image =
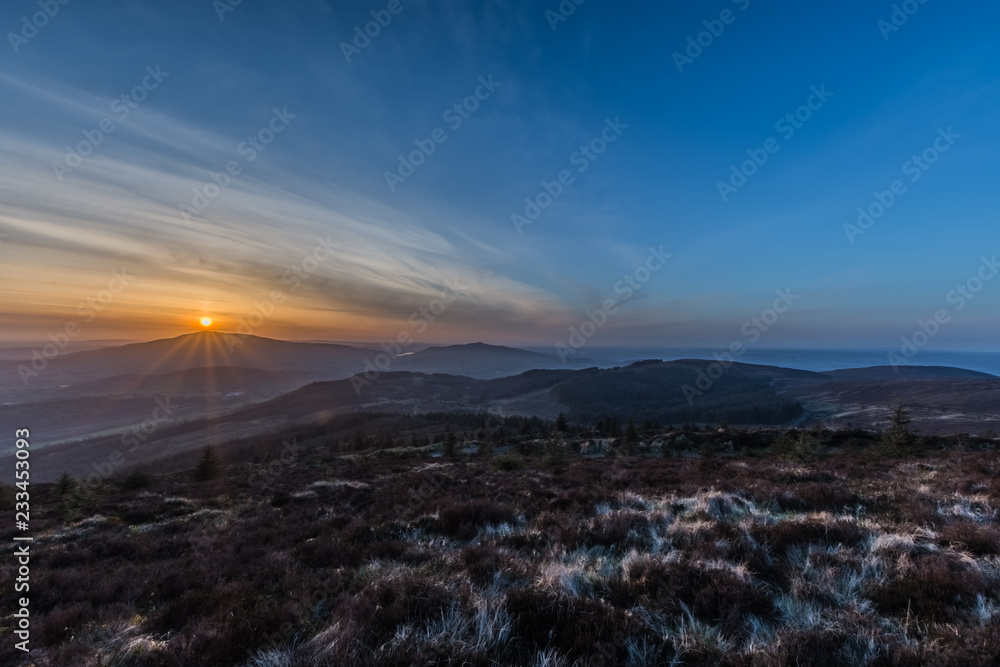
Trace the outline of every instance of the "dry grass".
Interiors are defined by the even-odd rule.
[[[315,449],[304,452],[261,485],[255,466],[230,467],[224,479],[195,484],[182,475],[156,477],[147,489],[112,483],[96,493],[59,497],[53,485],[34,488],[32,606],[35,645],[29,662],[4,641],[0,659],[4,664],[111,666],[500,665],[985,665],[1000,662],[1000,468],[993,453],[946,451],[920,459],[870,461],[854,451],[827,451],[822,460],[791,463],[782,455],[700,460],[690,456],[570,458],[558,465],[528,454],[516,464],[460,457],[446,462],[348,459]],[[2,589],[5,609],[15,606],[10,584]],[[0,568],[10,583],[11,557]]]

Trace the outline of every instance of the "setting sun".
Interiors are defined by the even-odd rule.
[[[207,327],[211,325],[212,323],[212,319],[208,317],[202,317],[200,320],[201,325]]]

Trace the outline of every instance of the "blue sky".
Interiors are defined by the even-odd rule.
[[[762,1],[616,4],[587,0],[553,30],[549,19],[560,3],[434,3],[400,0],[398,13],[348,63],[341,45],[390,4],[310,0],[268,3],[246,0],[221,15],[211,0],[168,3],[70,1],[25,41],[15,38],[39,3],[14,0],[1,9],[0,90],[0,292],[7,339],[38,340],[80,318],[79,304],[102,293],[116,268],[137,276],[84,326],[79,338],[150,338],[185,333],[204,315],[231,330],[259,309],[254,334],[300,339],[387,340],[413,328],[409,317],[457,279],[462,293],[418,338],[423,342],[471,341],[547,345],[563,340],[610,297],[619,306],[590,341],[601,345],[726,346],[786,288],[800,297],[756,343],[762,347],[893,347],[942,307],[951,315],[928,348],[995,350],[1000,280],[989,282],[958,312],[946,297],[1000,249],[996,155],[1000,154],[997,4],[928,0],[891,33],[892,3],[846,2],[822,7]],[[60,161],[147,76],[147,67],[167,73],[80,165],[58,178],[52,163]],[[907,189],[853,244],[844,229],[898,178]],[[391,192],[385,174],[440,127],[448,138]],[[510,218],[567,169],[574,178],[536,220],[518,230]],[[773,137],[780,148],[724,201],[717,183]],[[200,214],[187,220],[179,209],[233,160],[240,170]],[[614,286],[661,247],[672,256],[624,303]],[[902,169],[948,129],[955,139],[915,182]],[[775,123],[809,101],[812,87],[832,92],[787,139]],[[285,110],[283,130],[251,160],[239,144],[269,125],[276,109]],[[499,83],[455,129],[443,114],[478,90],[480,78]],[[573,155],[603,132],[607,119],[617,120],[621,135],[591,162]],[[282,277],[317,250],[317,237],[337,246],[296,285]],[[708,27],[723,31],[679,72],[674,55]],[[271,310],[265,302],[277,289],[285,299]]]

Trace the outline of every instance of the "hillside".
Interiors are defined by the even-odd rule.
[[[339,452],[320,441],[311,446],[278,436],[267,461],[215,469],[204,482],[189,475],[119,475],[96,484],[32,485],[32,652],[28,660],[7,641],[0,648],[2,664],[59,667],[67,665],[171,666],[468,665],[501,667],[559,665],[896,665],[985,666],[1000,661],[1000,536],[995,525],[1000,492],[994,444],[934,446],[921,460],[867,458],[851,433],[812,432],[820,447],[809,461],[792,461],[778,453],[774,433],[672,433],[676,447],[594,458],[542,447],[544,441],[519,440],[526,453],[491,456],[473,445],[448,458],[427,447]],[[754,456],[723,454],[732,439],[754,441]],[[4,608],[17,609],[14,589],[0,591]],[[7,581],[14,579],[14,558],[0,564]],[[3,503],[14,503],[11,487],[3,487]],[[10,544],[11,525],[0,536]]]
[[[822,423],[849,428],[883,429],[894,406],[902,402],[910,409],[916,431],[943,435],[964,432],[985,435],[1000,430],[1000,378],[956,369],[914,369],[906,379],[862,380],[854,378],[883,375],[885,369],[850,369],[841,375],[736,363],[724,369],[705,360],[647,361],[616,368],[538,369],[494,379],[399,370],[341,380],[313,382],[278,396],[265,394],[287,381],[289,388],[301,383],[294,374],[258,370],[193,369],[152,376],[126,376],[81,384],[84,392],[122,390],[121,395],[72,398],[71,392],[57,404],[50,399],[0,407],[0,417],[36,425],[37,445],[49,445],[36,454],[41,479],[53,479],[65,470],[78,473],[121,450],[130,433],[154,413],[157,401],[168,395],[176,410],[127,450],[132,465],[174,460],[207,444],[221,445],[233,440],[257,437],[294,425],[322,425],[334,417],[358,411],[409,414],[461,411],[554,418],[563,413],[571,422],[592,425],[605,420],[648,422],[667,426],[700,423],[755,426]],[[531,361],[534,353],[477,344],[434,349],[425,360],[500,359]],[[217,391],[205,391],[208,381],[217,382]],[[8,436],[0,445],[9,448],[13,442]]]
[[[810,376],[805,372],[737,364],[715,382],[713,387],[696,401],[689,403],[682,388],[684,382],[696,383],[709,362],[653,362],[611,369],[557,370],[536,370],[515,376],[488,380],[442,374],[426,374],[404,371],[383,373],[373,382],[357,389],[351,379],[312,383],[268,401],[214,415],[179,420],[175,418],[159,425],[128,453],[130,462],[147,464],[207,445],[259,435],[295,424],[322,424],[335,416],[359,410],[410,414],[462,410],[554,418],[562,411],[573,421],[590,425],[605,418],[682,424],[689,422],[772,424],[785,423],[801,414],[801,408],[794,400],[778,396],[768,385],[768,376]],[[83,473],[94,459],[105,459],[121,449],[126,435],[109,435],[46,447],[35,456],[41,479],[53,479],[64,471]],[[179,406],[191,408],[191,399],[177,401]],[[142,421],[133,411],[128,418]],[[28,407],[8,406],[7,411]],[[137,407],[152,410],[153,404]]]

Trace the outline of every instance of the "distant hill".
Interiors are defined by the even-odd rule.
[[[465,375],[482,378],[508,376],[534,369],[567,368],[579,368],[588,362],[578,359],[571,363],[565,364],[556,356],[507,347],[480,343],[435,347],[430,347],[410,355],[398,357],[393,365],[393,370],[405,370],[429,373],[444,373]]]
[[[325,343],[297,343],[249,335],[244,336],[221,332],[197,332],[171,338],[73,353],[54,361],[61,367],[106,365],[124,371],[147,373],[152,372],[168,372],[203,367],[232,366],[290,372],[349,372],[361,368],[363,361],[371,352],[348,346]]]
[[[823,374],[840,380],[906,380],[929,379],[1000,379],[1000,377],[982,372],[943,366],[876,366],[875,367],[844,369],[824,372]]]
[[[680,360],[660,363],[639,362],[628,367],[581,373],[554,386],[552,394],[566,409],[567,418],[586,424],[607,415],[623,420],[629,418],[669,423],[700,422],[742,424],[781,424],[798,417],[803,410],[796,400],[778,395],[770,385],[775,378],[812,378],[815,373],[774,367],[735,363],[724,369],[714,362],[702,360]]]
[[[0,402],[31,400],[33,393],[121,375],[144,374],[163,374],[200,368],[236,367],[286,373],[304,382],[343,379],[383,363],[377,359],[383,350],[328,343],[291,342],[249,335],[245,336],[221,332],[198,332],[171,338],[70,353],[53,358],[44,371],[31,378],[25,386],[16,370],[23,361],[0,361]],[[471,344],[428,348],[393,358],[387,370],[396,371],[408,370],[428,373],[443,372],[481,378],[493,378],[516,374],[534,368],[579,368],[587,363],[584,359],[563,365],[557,357],[508,347],[475,343]]]
[[[306,383],[296,375],[281,372],[233,367],[191,369],[162,374],[129,374],[65,385],[36,392],[32,400],[0,405],[0,418],[6,423],[23,424],[31,428],[34,446],[43,446],[76,438],[89,438],[99,433],[130,428],[150,417],[160,401],[166,399],[171,408],[170,421],[208,418],[284,394]],[[13,446],[13,439],[0,436],[0,451]]]
[[[798,417],[803,410],[795,399],[778,395],[769,385],[771,376],[811,377],[813,373],[736,363],[701,395],[689,401],[683,386],[698,387],[700,373],[708,373],[711,362],[690,360],[681,362],[657,362],[610,369],[537,369],[514,376],[494,379],[477,379],[464,376],[397,371],[384,373],[369,384],[356,389],[350,379],[311,383],[276,398],[214,416],[162,424],[129,459],[133,464],[170,456],[211,443],[221,444],[239,437],[253,437],[298,424],[323,424],[335,416],[356,411],[402,413],[473,411],[497,411],[504,414],[537,415],[552,418],[562,411],[574,422],[592,424],[609,415],[623,423],[629,418],[679,425],[685,422],[748,424],[782,424]],[[63,469],[74,470],[121,448],[121,436],[111,434],[85,442],[65,443],[40,449],[35,458],[40,477],[56,478]],[[149,408],[130,399],[131,415],[136,408]],[[503,348],[497,354],[509,355]]]
[[[385,371],[372,375],[370,369],[385,366],[381,350],[329,343],[292,342],[214,332],[202,332],[171,338],[58,356],[26,389],[9,361],[0,363],[0,419],[30,427],[39,465],[56,477],[64,469],[81,469],[121,448],[123,436],[151,418],[159,401],[168,396],[174,409],[128,458],[132,463],[160,459],[211,443],[222,444],[238,438],[256,437],[295,424],[324,424],[330,417],[357,411],[410,414],[471,411],[552,418],[563,412],[572,423],[593,424],[606,417],[680,425],[688,422],[733,425],[825,424],[881,429],[892,406],[902,403],[913,411],[915,428],[939,432],[1000,430],[1000,378],[984,373],[940,366],[854,368],[821,373],[771,366],[686,359],[665,362],[654,358],[615,368],[582,367],[587,359],[564,365],[555,355],[481,343],[429,347],[393,358]],[[13,449],[12,433],[0,434],[0,452]]]
[[[117,397],[170,395],[174,396],[195,395],[233,395],[270,397],[290,391],[304,384],[300,375],[286,372],[228,366],[194,368],[159,374],[131,374],[119,375],[92,381],[72,384],[55,393],[73,393],[78,396],[112,396]]]

